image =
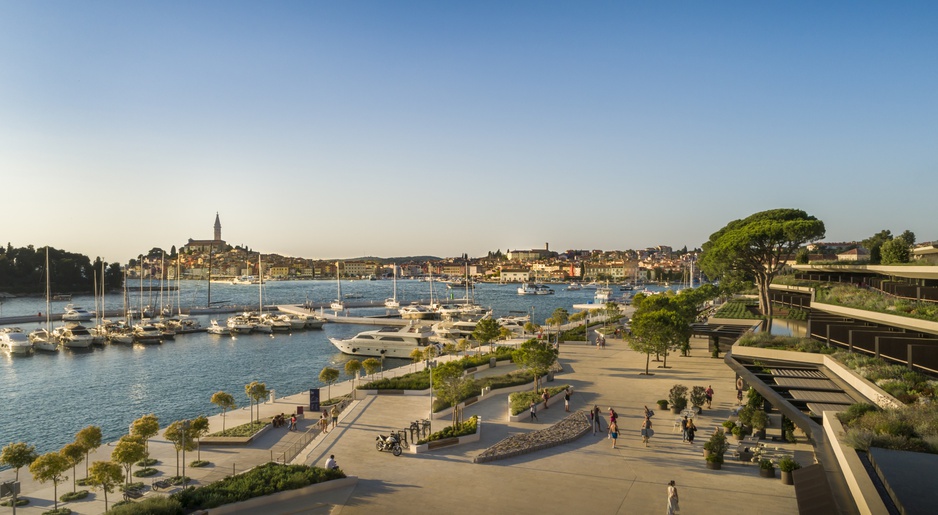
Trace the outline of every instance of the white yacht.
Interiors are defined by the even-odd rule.
[[[54,334],[58,340],[64,347],[72,349],[87,349],[92,345],[94,337],[87,328],[80,324],[71,323],[63,327],[60,327],[55,330]]]
[[[434,332],[438,335],[445,338],[459,339],[463,338],[470,339],[476,327],[477,323],[481,320],[490,318],[491,312],[479,317],[473,317],[460,320],[458,319],[447,321],[438,322],[432,326]]]
[[[217,320],[211,320],[209,327],[205,330],[210,334],[221,335],[226,335],[231,334],[231,330],[227,326],[223,326],[218,324]]]
[[[518,295],[544,295],[553,294],[554,290],[544,285],[540,284],[535,284],[524,283],[517,289]]]
[[[524,326],[531,321],[530,313],[526,315],[511,315],[498,318],[496,321],[501,327],[507,328],[514,333],[524,333]]]
[[[134,326],[133,331],[133,338],[135,342],[146,344],[150,344],[161,343],[163,337],[162,332],[159,328],[152,324],[148,323],[142,323]]]
[[[35,351],[52,352],[57,352],[59,349],[58,345],[52,333],[46,329],[42,328],[33,331],[29,333],[28,338]]]
[[[364,331],[351,338],[344,340],[330,337],[329,339],[337,349],[346,354],[361,356],[400,358],[410,359],[410,355],[414,348],[423,349],[432,344],[430,340],[433,333],[430,327],[426,326],[409,325],[402,327],[387,327],[379,329]]]
[[[62,316],[62,320],[67,321],[87,321],[93,318],[94,314],[77,305],[69,304],[65,307],[65,312]]]
[[[613,292],[611,288],[605,287],[597,288],[594,298],[594,302],[597,304],[606,304],[612,300]]]
[[[398,310],[402,318],[410,320],[421,320],[432,319],[436,316],[435,312],[420,304],[415,302],[410,305],[402,307]]]
[[[28,336],[18,328],[4,328],[0,333],[0,349],[12,355],[27,355],[32,353],[33,347],[29,340]]]
[[[248,313],[242,313],[242,314],[227,318],[227,326],[232,334],[250,334],[255,328],[255,323],[251,321]]]
[[[326,322],[324,319],[311,315],[306,317],[305,324],[305,329],[321,329]]]
[[[178,314],[168,318],[165,322],[169,328],[170,328],[177,334],[181,334],[197,332],[201,329],[201,324],[199,320],[184,314]]]
[[[579,283],[575,282],[571,282],[567,287],[567,291],[577,291],[582,289],[582,287]]]

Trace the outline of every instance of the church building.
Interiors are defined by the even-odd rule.
[[[221,239],[221,225],[219,215],[216,211],[216,218],[214,224],[214,238],[210,240],[195,240],[189,237],[187,244],[183,246],[183,250],[190,251],[208,252],[212,248],[218,249],[226,246],[226,242]]]

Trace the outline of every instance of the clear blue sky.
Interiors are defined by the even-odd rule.
[[[121,262],[154,246],[182,245],[189,238],[210,238],[216,210],[221,214],[224,239],[262,251],[316,258],[429,254],[448,256],[529,247],[628,249],[660,244],[695,247],[727,222],[764,209],[796,206],[825,221],[831,241],[861,239],[881,229],[913,230],[920,240],[937,240],[935,199],[938,183],[938,2],[347,2],[325,1],[281,2],[29,2],[0,0],[0,175],[3,186],[0,238],[15,245],[49,245]]]

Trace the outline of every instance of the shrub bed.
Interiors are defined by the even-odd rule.
[[[190,467],[195,468],[199,468],[207,466],[211,464],[211,462],[203,460],[195,460],[197,461],[192,461],[189,465]]]
[[[758,319],[762,317],[752,312],[751,308],[758,305],[758,304],[750,300],[732,300],[723,304],[714,315],[715,318],[740,319]]]
[[[148,497],[138,502],[124,501],[114,504],[112,508],[105,513],[108,515],[182,515],[183,509],[179,501],[168,497],[158,496]]]
[[[152,458],[146,458],[135,463],[135,466],[144,467],[150,467],[160,462],[156,459]]]
[[[478,425],[478,416],[474,416],[469,419],[454,426],[450,426],[440,431],[432,433],[425,439],[421,439],[416,442],[417,445],[424,444],[433,441],[462,436],[476,433]]]
[[[357,387],[360,389],[375,390],[387,389],[400,390],[424,390],[430,388],[430,379],[428,370],[421,370],[421,371],[409,373],[401,376],[390,378],[384,378],[366,383]]]
[[[71,515],[72,510],[68,508],[57,508],[59,509],[54,509],[43,512],[42,515]]]
[[[18,497],[16,501],[16,507],[23,506],[29,504],[29,498]],[[0,502],[0,506],[7,507],[12,507],[12,499],[6,499]]]
[[[184,509],[207,509],[230,503],[237,502],[282,491],[291,490],[327,481],[347,477],[340,470],[330,470],[302,465],[283,465],[275,463],[268,463],[236,476],[229,477],[203,487],[187,489],[170,496],[181,504]]]
[[[227,428],[226,430],[210,434],[209,437],[248,437],[253,435],[269,424],[269,419],[256,422],[244,424],[230,428]]]
[[[938,382],[918,372],[909,370],[903,366],[889,363],[882,359],[843,351],[838,351],[833,354],[833,357],[902,402],[907,404],[933,400],[938,389]]]
[[[146,467],[133,472],[133,477],[148,477],[157,474],[158,470],[154,468],[150,467]]]
[[[481,395],[483,387],[489,387],[494,390],[527,384],[533,382],[534,378],[533,373],[529,371],[516,371],[505,375],[497,376],[492,376],[480,379],[474,380],[470,388],[467,388],[465,393],[457,400],[457,404],[466,400]],[[433,409],[434,413],[438,412],[450,407],[452,405],[438,398],[434,398]]]
[[[835,350],[828,347],[824,344],[810,338],[803,338],[787,336],[778,336],[765,332],[754,333],[749,330],[738,339],[736,343],[742,346],[794,351],[813,353],[831,353]]]
[[[542,393],[545,388],[552,397],[557,395],[571,385],[559,385],[561,386],[543,388],[538,392],[531,391],[525,392],[515,392],[509,396],[511,415],[517,415],[525,410],[529,409],[531,401],[542,402]]]
[[[816,298],[817,302],[839,305],[846,307],[897,315],[932,321],[938,321],[938,303],[928,302],[921,302],[891,297],[879,292],[864,289],[850,285],[827,283],[816,286]]]
[[[837,415],[847,430],[844,439],[846,444],[856,449],[865,451],[872,447],[938,454],[938,405],[931,403],[923,403],[896,409],[879,410],[869,405],[861,404],[853,405],[845,412]]]
[[[90,493],[86,490],[80,490],[78,491],[65,493],[60,496],[59,499],[62,502],[68,502],[82,499],[86,498]]]

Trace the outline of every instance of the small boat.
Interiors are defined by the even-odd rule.
[[[329,338],[335,347],[342,352],[350,355],[409,359],[411,352],[415,349],[423,349],[430,345],[433,332],[429,326],[419,326],[411,324],[403,327],[388,327],[362,332],[351,338],[347,339]]]
[[[148,323],[142,323],[134,326],[133,331],[133,338],[136,343],[151,344],[161,343],[162,339],[162,332],[155,325]]]
[[[575,282],[571,282],[567,287],[567,291],[577,291],[582,289],[582,287],[579,283]]]
[[[611,301],[613,293],[611,289],[606,287],[601,287],[596,290],[594,298],[595,303],[600,304],[605,304]]]
[[[522,286],[517,289],[518,295],[545,295],[554,294],[554,290],[544,285],[540,284],[535,284],[523,283]]]
[[[251,319],[249,313],[242,313],[242,314],[227,318],[227,326],[232,334],[250,334],[255,328],[255,324]]]
[[[12,355],[28,355],[32,353],[33,347],[29,340],[28,336],[19,328],[4,328],[0,333],[0,349]]]
[[[48,352],[56,352],[60,349],[52,333],[45,328],[35,330],[29,333],[28,338],[35,351]]]
[[[398,310],[403,319],[414,320],[419,320],[432,319],[436,317],[436,313],[424,306],[416,302],[415,302],[410,305],[402,307]]]
[[[62,320],[67,321],[87,321],[93,318],[94,314],[77,305],[69,304],[65,307],[65,312],[62,316]]]
[[[330,309],[336,312],[340,312],[345,310],[346,306],[342,300],[341,285],[339,269],[340,263],[336,261],[337,283],[337,295],[336,299],[330,305]]]
[[[85,326],[75,323],[70,323],[63,327],[57,328],[53,333],[57,339],[64,347],[72,349],[87,349],[92,345],[94,337]]]
[[[208,328],[206,329],[207,333],[217,335],[227,335],[231,334],[231,330],[227,326],[223,326],[218,324],[217,320],[211,320]]]
[[[397,274],[397,265],[393,265],[393,290],[392,297],[385,300],[383,305],[388,309],[400,309],[400,304],[397,299],[397,290],[396,286]]]
[[[327,321],[323,319],[315,316],[307,316],[305,322],[305,329],[321,329],[326,322]]]

